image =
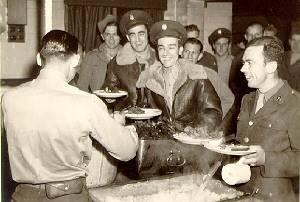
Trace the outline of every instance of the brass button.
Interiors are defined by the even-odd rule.
[[[270,129],[272,126],[271,122],[268,126]]]
[[[251,126],[255,123],[253,121],[249,121],[249,126]]]
[[[245,137],[244,140],[245,143],[248,143],[249,142],[249,138],[247,137]]]

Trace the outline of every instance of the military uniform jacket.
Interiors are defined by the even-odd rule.
[[[143,99],[140,91],[137,87],[136,84],[140,76],[141,72],[143,72],[149,65],[153,64],[156,60],[156,54],[154,50],[149,46],[150,50],[150,59],[143,64],[141,64],[137,61],[134,50],[131,47],[129,43],[124,45],[123,49],[121,49],[117,55],[108,65],[107,73],[105,81],[104,86],[114,89],[115,88],[124,90],[128,92],[128,95],[129,96],[117,101],[118,103],[115,109],[118,110],[126,107],[130,105],[135,105],[139,102],[138,99],[141,100]]]
[[[292,189],[291,178],[299,176],[299,161],[300,139],[300,105],[299,94],[290,87],[285,80],[284,85],[280,88],[278,92],[270,98],[260,110],[255,114],[256,105],[258,94],[257,92],[253,92],[247,95],[243,98],[241,109],[238,119],[237,139],[243,144],[248,145],[261,145],[265,152],[265,162],[264,166],[255,167],[251,167],[251,178],[249,182],[239,188],[250,192],[254,189],[260,188],[258,194],[264,197],[264,201],[294,201],[294,194]]]
[[[87,92],[101,89],[104,82],[107,70],[107,65],[110,61],[107,57],[107,47],[104,42],[97,48],[87,53],[82,62],[79,73],[79,77],[77,83],[77,87],[82,90]],[[117,49],[121,49],[122,47],[120,44]]]
[[[183,60],[179,60],[178,63],[180,67],[179,73],[173,88],[173,100],[172,109],[170,109],[166,101],[166,93],[164,87],[164,82],[162,76],[162,65],[155,65],[151,66],[151,74],[145,85],[152,92],[149,94],[147,93],[149,106],[161,109],[164,116],[183,127],[189,126],[196,127],[206,126],[212,130],[216,129],[219,125],[222,119],[222,113],[221,102],[212,84],[208,79],[205,71],[202,66],[192,64]]]

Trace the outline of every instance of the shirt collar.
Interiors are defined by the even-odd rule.
[[[67,82],[64,74],[56,70],[47,68],[43,68],[45,69],[41,69],[39,76],[38,75],[37,80],[45,80],[50,81],[55,84],[67,84]]]
[[[271,97],[277,93],[280,88],[284,85],[284,83],[280,78],[276,85],[265,93],[264,92],[264,97],[265,101],[268,101]],[[258,89],[258,93],[260,93],[259,91]]]

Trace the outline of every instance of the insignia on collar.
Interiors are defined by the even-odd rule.
[[[129,20],[134,20],[134,18],[133,14],[130,14],[129,18],[131,19]]]
[[[162,30],[166,30],[167,29],[167,25],[166,24],[162,24]]]

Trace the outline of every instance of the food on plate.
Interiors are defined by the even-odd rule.
[[[232,146],[231,147],[231,151],[247,151],[251,148],[249,146],[241,145],[234,145]]]
[[[128,113],[133,114],[143,114],[146,112],[144,110],[139,107],[135,106],[133,107],[132,107],[128,109]]]
[[[118,93],[119,91],[117,88],[113,88],[105,87],[104,91],[107,93]]]
[[[200,138],[206,138],[215,139],[222,138],[224,135],[222,131],[215,131],[209,132],[207,128],[208,127],[195,127],[187,126],[184,130],[185,135],[187,135],[191,137]]]
[[[153,139],[151,140],[158,139],[170,139],[175,132],[175,130],[173,126],[163,121],[153,122],[154,121],[148,122],[142,121],[134,123],[137,133],[139,137],[139,138],[144,139]]]

